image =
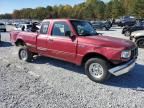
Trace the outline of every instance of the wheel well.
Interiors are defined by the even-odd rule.
[[[144,36],[140,36],[136,38],[135,39],[135,43],[138,39],[143,38],[144,38]]]
[[[19,39],[15,42],[16,47],[17,46],[24,46],[25,44],[25,42],[23,40]]]
[[[84,65],[88,59],[93,58],[100,58],[104,60],[108,61],[108,59],[102,55],[95,53],[89,53],[84,56],[81,64]]]

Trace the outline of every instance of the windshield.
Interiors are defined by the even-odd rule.
[[[76,31],[79,36],[90,36],[99,35],[97,33],[92,26],[88,21],[81,21],[71,20],[71,22]]]

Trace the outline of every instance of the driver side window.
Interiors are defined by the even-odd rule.
[[[67,37],[71,35],[71,31],[70,28],[66,22],[55,22],[53,28],[52,32],[52,36],[60,36]]]

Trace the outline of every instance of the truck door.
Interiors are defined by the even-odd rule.
[[[39,34],[37,38],[37,49],[38,53],[42,55],[46,55],[47,57],[48,48],[47,50],[48,36],[49,23],[50,24],[47,20],[47,22],[43,22],[41,26],[41,28]]]
[[[51,36],[49,37],[48,44],[48,48],[51,56],[67,61],[71,61],[71,62],[75,60],[76,54],[77,41],[75,38],[74,40],[69,37],[71,36],[69,36],[72,32],[72,30],[69,25],[68,22],[64,21],[58,21],[54,22],[51,32]]]

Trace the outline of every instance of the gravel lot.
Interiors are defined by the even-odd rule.
[[[2,39],[3,41],[0,45],[0,108],[143,108],[144,104],[144,49],[139,49],[139,55],[136,66],[133,71],[125,75],[118,77],[114,77],[112,78],[104,84],[95,83],[88,79],[86,75],[85,76],[83,72],[83,68],[77,66],[73,64],[53,59],[44,57],[39,57],[31,63],[26,63],[19,60],[17,54],[17,48],[11,45],[9,41],[9,33],[2,33]],[[121,33],[121,28],[114,27],[109,31],[97,31],[106,35],[117,36],[115,37],[126,38]]]

